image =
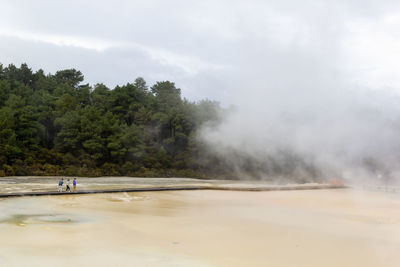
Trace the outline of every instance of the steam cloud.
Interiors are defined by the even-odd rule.
[[[393,0],[376,1],[342,0],[332,1],[310,0],[303,1],[285,0],[276,1],[268,0],[141,1],[119,1],[111,7],[109,1],[100,0],[94,5],[89,1],[70,1],[63,3],[45,0],[35,1],[2,1],[2,19],[0,23],[0,47],[3,63],[26,62],[30,65],[52,70],[73,66],[83,71],[91,83],[105,81],[110,86],[127,82],[135,74],[152,80],[172,80],[185,90],[185,97],[198,99],[207,98],[219,100],[225,105],[234,104],[235,108],[223,113],[223,122],[217,127],[204,127],[201,137],[240,174],[262,177],[293,176],[307,179],[337,177],[360,179],[381,177],[392,181],[398,179],[400,137],[398,93],[400,86],[399,72],[400,66],[400,2]],[[109,17],[120,18],[112,20],[103,20]],[[256,171],[249,175],[248,169]]]
[[[388,22],[388,13],[374,14],[367,18],[360,16],[349,19],[337,13],[330,14],[325,10],[326,19],[318,18],[327,23],[318,24],[318,20],[309,20],[307,11],[294,15],[286,24],[288,31],[278,36],[266,28],[262,35],[273,37],[261,39],[252,35],[246,41],[247,50],[242,56],[237,69],[232,70],[234,77],[239,77],[232,83],[234,104],[235,108],[229,109],[223,115],[223,122],[217,127],[204,127],[201,136],[217,154],[229,161],[239,174],[246,178],[248,169],[249,159],[257,166],[257,177],[273,178],[284,177],[296,177],[307,180],[334,178],[344,178],[352,181],[369,179],[396,182],[400,169],[400,117],[398,87],[393,77],[395,71],[389,69],[393,61],[383,49],[386,34],[390,34],[389,28],[398,22]],[[377,45],[375,49],[365,47],[365,42],[375,44],[377,34],[382,40],[382,45]],[[344,11],[355,11],[349,7]],[[372,23],[375,27],[369,28]]]
[[[244,175],[243,161],[231,157],[232,153],[238,154],[264,165],[264,176],[277,175],[300,176],[304,178],[326,178],[341,177],[349,179],[374,178],[396,179],[399,170],[400,146],[399,134],[400,130],[398,112],[393,99],[371,93],[364,95],[350,91],[345,94],[336,96],[327,93],[315,92],[311,95],[295,93],[290,97],[283,95],[258,94],[259,100],[253,99],[254,105],[244,104],[239,106],[236,110],[226,113],[223,121],[218,127],[203,129],[202,138],[207,141],[217,154],[226,158]]]

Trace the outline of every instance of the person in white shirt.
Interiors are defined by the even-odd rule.
[[[71,191],[70,186],[70,179],[68,179],[66,185],[66,192],[70,192]]]

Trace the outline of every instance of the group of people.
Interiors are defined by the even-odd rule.
[[[61,178],[59,181],[59,187],[58,192],[63,192],[64,178]],[[66,187],[65,192],[71,192],[70,181],[70,179],[68,178],[66,183]],[[73,185],[73,192],[76,192],[76,184],[77,186],[76,178],[74,178],[72,183]]]

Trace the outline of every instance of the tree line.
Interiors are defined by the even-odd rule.
[[[111,89],[100,83],[92,86],[84,82],[84,76],[79,70],[73,69],[60,70],[53,74],[47,74],[41,69],[35,72],[24,63],[19,67],[12,64],[5,67],[0,63],[0,176],[21,175],[72,175],[87,176],[116,175],[139,176],[167,176],[206,177],[213,175],[222,175],[226,170],[222,159],[208,152],[206,145],[196,137],[204,123],[219,124],[221,108],[218,102],[207,100],[195,102],[182,98],[181,91],[173,82],[167,81],[157,82],[149,87],[143,78],[138,78],[131,83]]]

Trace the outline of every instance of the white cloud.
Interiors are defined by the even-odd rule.
[[[170,66],[181,69],[184,72],[190,75],[195,75],[204,70],[219,70],[229,67],[225,65],[209,63],[193,56],[174,53],[165,49],[153,47],[131,42],[120,42],[89,37],[83,37],[63,35],[58,35],[38,33],[20,31],[16,30],[8,30],[4,29],[0,29],[0,36],[16,38],[27,41],[41,42],[59,46],[68,46],[92,50],[99,52],[103,52],[108,49],[127,48],[140,50],[148,54],[150,58],[160,64]]]
[[[33,32],[28,32],[12,29],[1,28],[0,31],[0,36],[17,38],[28,41],[42,42],[59,46],[70,46],[87,49],[94,50],[101,52],[107,49],[121,46],[124,44],[122,43],[107,41],[90,37],[83,37],[71,36],[59,34],[48,34]]]
[[[15,38],[25,42],[26,49],[21,50],[18,60],[29,63],[33,57],[27,53],[33,42],[44,47],[48,44],[66,48],[66,53],[73,51],[67,48],[81,49],[75,68],[83,69],[82,62],[95,68],[91,52],[102,54],[103,66],[112,65],[118,72],[110,71],[94,77],[94,71],[86,75],[88,79],[114,84],[127,80],[126,76],[141,68],[146,71],[140,72],[147,80],[162,79],[172,79],[197,91],[194,95],[222,100],[226,103],[240,102],[242,97],[239,92],[247,81],[258,79],[270,87],[301,83],[318,78],[313,72],[325,72],[327,76],[334,67],[339,72],[347,73],[346,83],[355,78],[362,87],[400,86],[400,75],[395,71],[398,67],[398,54],[397,20],[386,16],[391,13],[395,18],[398,7],[395,1],[363,1],[362,6],[358,0],[328,2],[314,0],[303,2],[287,0],[277,1],[250,0],[190,1],[171,0],[167,2],[159,0],[146,1],[142,0],[128,1],[80,1],[74,0],[63,2],[44,0],[33,1],[19,0],[2,0],[1,7],[0,35]],[[49,58],[44,51],[36,64],[46,69],[47,62],[56,61],[61,66],[71,67],[59,58]],[[133,58],[139,53],[147,55],[147,63]],[[14,48],[5,46],[1,54],[11,55]],[[291,79],[272,79],[268,76],[281,77],[285,76]],[[324,61],[318,67],[316,61]]]
[[[211,71],[221,70],[229,68],[229,65],[215,64],[206,62],[198,58],[192,56],[182,55],[177,54],[164,49],[157,48],[140,45],[140,46],[134,45],[145,51],[151,56],[151,58],[155,60],[161,64],[179,68],[189,75],[195,75],[202,71],[208,70]]]
[[[346,34],[342,42],[343,53],[346,60],[343,67],[349,71],[353,76],[356,83],[376,89],[388,88],[400,92],[400,34],[398,30],[400,27],[400,13],[390,13],[374,19],[366,18],[361,18],[349,21],[346,26]]]

